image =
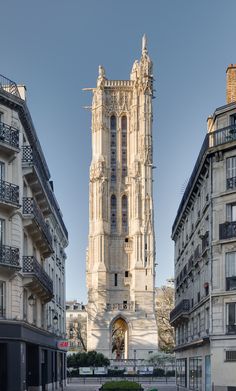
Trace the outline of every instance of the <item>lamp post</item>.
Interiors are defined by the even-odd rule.
[[[54,315],[52,319],[53,323],[53,331],[56,335],[57,328],[56,330],[56,327],[58,323],[58,317],[56,312],[54,310]]]
[[[36,299],[35,295],[31,294],[28,298],[29,305],[32,306],[36,304]]]
[[[134,369],[136,372],[136,349],[134,349]]]

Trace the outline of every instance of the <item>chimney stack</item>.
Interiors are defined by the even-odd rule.
[[[236,102],[236,64],[230,64],[227,69],[226,72],[226,100],[227,104],[234,102]]]

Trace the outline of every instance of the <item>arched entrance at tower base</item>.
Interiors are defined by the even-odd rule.
[[[128,350],[129,342],[128,344],[129,334],[129,330],[127,321],[126,321],[122,315],[119,315],[113,319],[110,326],[110,334],[111,356],[113,359],[117,359],[119,360],[124,359],[128,359]]]

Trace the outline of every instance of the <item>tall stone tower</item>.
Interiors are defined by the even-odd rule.
[[[87,258],[88,322],[88,350],[96,350],[103,353],[110,358],[124,359],[147,358],[149,354],[157,350],[157,328],[154,307],[155,250],[152,185],[152,108],[153,86],[152,63],[148,55],[145,35],[142,41],[142,54],[140,62],[135,61],[131,73],[130,80],[107,80],[104,68],[100,65],[97,87],[93,89],[92,116],[92,160],[90,170],[90,193],[89,242]]]

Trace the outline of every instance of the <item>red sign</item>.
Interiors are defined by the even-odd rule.
[[[69,341],[65,340],[58,341],[58,345],[57,343],[58,349],[64,350],[68,350],[69,346]]]

